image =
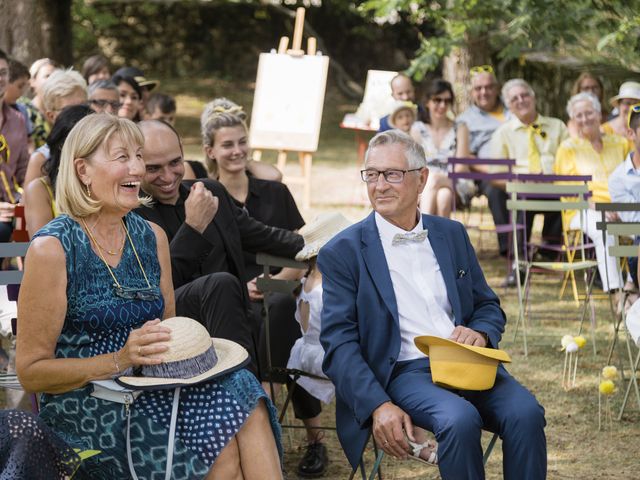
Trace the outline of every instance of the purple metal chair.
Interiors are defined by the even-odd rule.
[[[450,169],[448,176],[452,181],[455,192],[457,180],[466,179],[477,181],[485,181],[489,182],[500,181],[508,182],[515,181],[516,175],[512,172],[516,163],[515,159],[460,158],[454,157],[449,157],[448,162]],[[511,234],[512,236],[512,227],[511,223],[488,225],[483,222],[483,217],[485,213],[482,209],[480,212],[480,220],[476,225],[463,218],[463,223],[468,230],[477,230],[479,233],[479,244],[478,249],[482,250],[482,233],[494,233],[497,235],[508,234],[507,272],[509,271],[513,260]],[[506,167],[507,171],[497,172],[487,172],[472,170],[473,168],[478,166],[485,167],[492,167],[497,166]],[[459,172],[455,171],[456,165],[463,165],[469,167],[470,171],[465,171]],[[524,225],[518,223],[517,230],[524,229]],[[452,210],[456,211],[455,195]]]

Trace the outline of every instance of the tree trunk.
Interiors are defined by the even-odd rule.
[[[72,53],[71,0],[58,0],[54,1],[44,0],[0,0],[0,47],[13,57],[28,65],[38,58],[49,57],[65,65],[71,65],[73,60]]]
[[[459,113],[465,110],[472,102],[470,94],[470,68],[474,66],[489,64],[490,60],[488,40],[486,36],[480,37],[467,36],[467,40],[466,45],[453,49],[451,53],[443,59],[443,77],[452,84],[456,98],[456,111]]]

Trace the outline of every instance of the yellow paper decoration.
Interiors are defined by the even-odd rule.
[[[615,366],[605,366],[602,371],[602,375],[605,379],[612,380],[616,379],[618,374],[617,369]]]
[[[584,336],[580,335],[573,338],[573,341],[577,344],[579,348],[583,348],[586,345],[587,341]]]
[[[610,395],[614,393],[616,389],[615,386],[614,382],[610,380],[605,380],[600,383],[599,388],[600,393],[604,395]]]

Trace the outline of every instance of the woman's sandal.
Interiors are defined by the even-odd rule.
[[[412,442],[406,435],[405,432],[405,437],[412,450],[410,457],[412,459],[426,464],[432,466],[438,466],[438,456],[437,451],[438,445],[435,440],[426,440],[425,442],[421,443]],[[420,456],[421,452],[425,449],[428,449],[430,452],[428,459],[425,459]]]

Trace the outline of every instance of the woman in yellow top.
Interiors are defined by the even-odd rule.
[[[601,107],[596,97],[588,93],[580,93],[571,97],[567,105],[567,113],[578,129],[578,136],[567,139],[559,147],[556,154],[555,173],[566,175],[591,175],[592,180],[589,184],[592,195],[589,201],[590,207],[586,212],[586,217],[583,221],[582,229],[595,245],[599,271],[605,291],[622,288],[617,276],[611,276],[608,282],[605,267],[610,272],[616,272],[615,259],[606,254],[601,232],[596,229],[596,223],[600,218],[600,214],[595,211],[594,204],[598,202],[611,202],[608,190],[608,177],[625,158],[630,150],[625,138],[612,134],[604,134],[600,132]],[[574,214],[566,220],[570,229],[581,229],[580,216]],[[614,240],[608,237],[607,245]]]

